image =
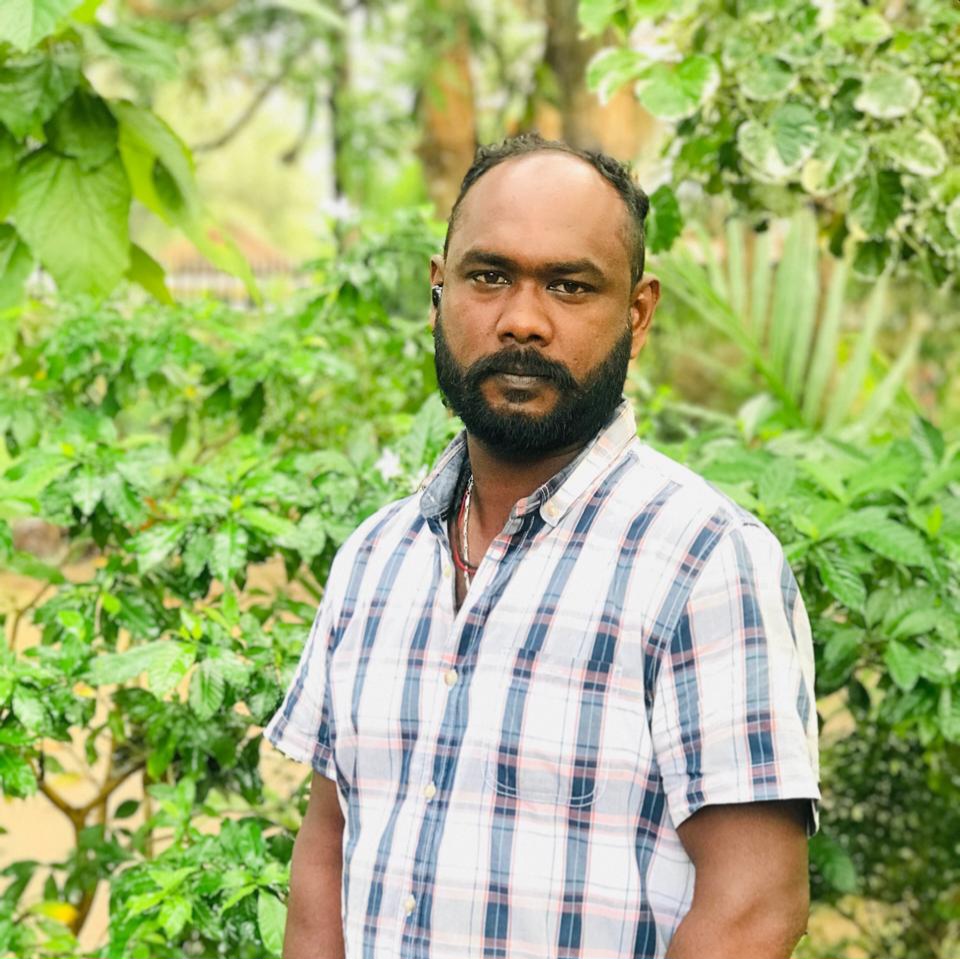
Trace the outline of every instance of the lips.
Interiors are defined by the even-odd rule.
[[[515,389],[530,389],[541,385],[547,381],[547,377],[531,374],[524,374],[504,372],[501,371],[496,374],[507,387]]]

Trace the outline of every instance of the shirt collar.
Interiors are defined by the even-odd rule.
[[[551,526],[556,526],[572,505],[622,453],[636,437],[636,424],[632,408],[627,400],[622,400],[607,423],[573,460],[535,491],[515,504],[511,516],[520,517],[539,509],[543,520]],[[461,431],[448,446],[421,485],[420,510],[425,519],[443,519],[450,505],[467,456],[466,431]]]

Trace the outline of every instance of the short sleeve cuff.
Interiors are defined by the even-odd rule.
[[[315,772],[336,782],[338,778],[333,750],[330,746],[313,738],[301,736],[288,724],[281,733],[279,720],[283,711],[277,714],[264,731],[264,737],[275,747],[286,756],[298,762],[309,764]]]
[[[821,796],[818,784],[809,769],[799,769],[792,775],[783,777],[777,784],[769,786],[759,786],[731,779],[719,778],[703,781],[696,792],[691,791],[687,782],[683,781],[667,790],[667,800],[673,824],[676,828],[702,808],[712,805],[750,803],[768,801],[808,800],[806,828],[807,838],[811,837],[819,830],[819,804]]]

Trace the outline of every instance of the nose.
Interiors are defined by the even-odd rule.
[[[548,306],[542,299],[536,284],[518,281],[506,293],[501,302],[501,310],[497,320],[496,333],[501,342],[515,342],[521,344],[533,342],[545,345],[552,339],[552,323],[549,315]]]

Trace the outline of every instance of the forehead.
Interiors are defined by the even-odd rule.
[[[544,152],[505,161],[483,175],[469,190],[460,207],[450,239],[448,259],[453,262],[468,249],[480,249],[509,256],[521,262],[559,262],[589,257],[611,273],[630,270],[628,213],[622,198],[608,181],[587,162],[566,154]]]

